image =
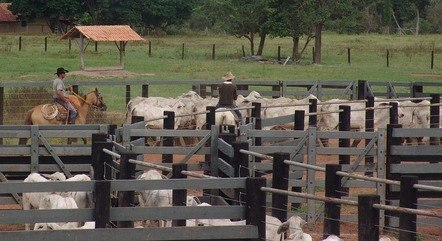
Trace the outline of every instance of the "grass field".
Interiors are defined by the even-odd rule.
[[[216,80],[225,72],[230,70],[236,75],[238,80],[355,80],[360,79],[398,81],[429,80],[441,80],[442,68],[442,35],[403,36],[391,35],[340,35],[326,32],[323,38],[323,65],[312,65],[312,44],[307,49],[300,64],[283,66],[272,61],[261,63],[242,60],[241,45],[245,46],[246,54],[249,54],[248,41],[230,36],[188,36],[144,37],[152,42],[152,57],[148,56],[147,42],[139,43],[129,42],[126,48],[126,69],[137,74],[122,78],[166,80]],[[44,36],[22,36],[22,51],[18,50],[18,35],[1,35],[0,40],[0,81],[17,81],[21,80],[44,81],[52,78],[55,69],[60,65],[72,70],[79,70],[78,48],[73,40],[70,53],[67,40],[61,40],[55,35],[48,36],[48,51],[44,50]],[[87,46],[85,59],[87,67],[118,65],[119,54],[115,44],[99,42],[97,53],[92,42]],[[290,55],[291,38],[268,38],[264,50],[264,57],[275,59],[277,55],[277,48],[281,45],[283,59]],[[435,52],[434,68],[430,70],[431,50]],[[390,52],[390,67],[386,67],[386,58],[387,48]],[[351,64],[347,64],[347,48],[351,48]],[[212,44],[216,45],[216,59],[212,60]],[[185,46],[185,59],[181,59],[183,42]],[[430,76],[439,73],[438,77]]]
[[[249,80],[271,81],[280,80],[356,80],[363,79],[371,81],[442,81],[442,35],[401,36],[395,35],[342,35],[326,32],[323,37],[322,65],[312,65],[312,44],[307,48],[299,64],[289,64],[285,66],[276,63],[277,50],[280,45],[282,60],[291,54],[291,38],[267,38],[263,55],[270,61],[260,62],[243,60],[242,46],[245,45],[246,55],[250,54],[248,41],[230,36],[170,36],[160,37],[146,36],[145,39],[152,42],[152,56],[148,56],[148,42],[127,43],[125,58],[125,69],[128,74],[113,76],[79,75],[79,57],[77,43],[73,41],[69,52],[68,40],[61,40],[59,35],[42,36],[21,35],[22,48],[19,52],[19,35],[0,35],[0,82],[46,81],[50,90],[56,68],[62,66],[72,71],[67,76],[67,83],[74,80],[83,83],[92,79],[118,81],[122,79],[167,81],[174,80],[221,80],[221,76],[227,71],[231,71],[237,76],[236,81]],[[114,43],[99,42],[97,52],[92,41],[86,49],[85,63],[87,67],[116,66],[119,62],[119,53]],[[110,111],[125,111],[125,87],[98,86],[104,97]],[[156,96],[175,97],[191,89],[189,85],[171,85],[149,87],[149,95]],[[132,86],[132,96],[141,95],[141,86]],[[347,63],[347,48],[351,49],[351,64]],[[212,61],[212,47],[214,43],[216,47],[216,58]],[[434,69],[430,68],[431,54],[434,50]],[[390,52],[389,67],[386,66],[387,48]],[[185,46],[184,59],[182,59],[182,48],[183,42]],[[49,40],[45,51],[45,36]],[[5,89],[7,99],[10,89]],[[89,90],[81,89],[84,93]],[[14,117],[14,123],[18,120]],[[20,123],[22,118],[18,118]]]

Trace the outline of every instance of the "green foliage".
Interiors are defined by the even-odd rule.
[[[436,0],[427,8],[428,10],[427,18],[429,26],[429,32],[432,33],[442,33],[442,1],[440,0]]]
[[[46,19],[52,29],[54,29],[60,17],[63,17],[67,19],[71,19],[76,17],[82,14],[79,2],[70,0],[48,0],[44,1],[40,0],[11,0],[12,5],[9,8],[13,14],[19,15],[19,18],[23,21],[33,22],[37,18],[41,17]]]

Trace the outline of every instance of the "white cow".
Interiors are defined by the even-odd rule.
[[[73,192],[68,192],[67,195],[73,198],[77,204],[78,208],[88,208],[92,207],[92,203],[93,201],[91,192],[75,191]],[[67,181],[91,181],[90,177],[84,174],[79,174],[67,179],[65,180]]]
[[[335,235],[329,235],[327,238],[322,240],[323,241],[342,241],[344,240]]]
[[[282,223],[278,229],[278,233],[287,233],[287,238],[284,240],[303,241],[312,241],[312,237],[308,234],[303,232],[303,231],[302,227],[307,223],[301,217],[297,216],[291,216],[286,222]]]
[[[64,197],[58,194],[50,194],[46,196],[40,201],[39,208],[40,209],[77,209],[78,207],[76,204],[75,200],[71,197]],[[56,225],[70,229],[80,227],[79,223],[77,222],[67,222],[65,223],[56,223]],[[36,223],[33,230],[37,230],[48,229],[48,224],[43,223]]]
[[[186,221],[186,226],[229,226],[242,225],[246,225],[246,220],[236,221],[232,221],[229,219],[191,219]],[[266,215],[266,240],[271,241],[280,241],[282,236],[281,233],[278,233],[278,229],[282,223],[279,219],[268,215]],[[212,206],[209,204],[203,202],[197,206]]]
[[[37,209],[40,207],[40,203],[43,198],[50,194],[49,192],[37,192],[33,193],[23,193],[22,201],[23,203],[23,210]],[[58,172],[49,175],[45,174],[31,173],[28,177],[24,179],[24,182],[45,182],[58,180],[61,181],[66,180],[65,174]],[[25,227],[26,230],[30,230],[30,224],[26,222]]]
[[[143,190],[145,191],[140,191],[138,196],[140,207],[166,207],[172,205],[172,190]],[[138,177],[137,176],[137,180],[159,180],[166,179],[157,171],[152,169],[145,172]],[[161,227],[166,227],[167,223],[167,220],[158,220],[158,225]],[[150,222],[150,226],[151,225],[156,222]]]
[[[338,130],[339,120],[339,105],[345,105],[350,106],[351,111],[350,120],[350,129],[358,131],[365,131],[365,103],[344,103],[348,100],[334,99],[327,101],[321,103],[326,103],[328,102],[333,104],[325,104],[321,106],[320,112],[323,112],[327,114],[320,115],[318,122],[318,130],[323,131],[331,131]],[[377,130],[379,128],[385,128],[389,121],[389,115],[390,109],[385,107],[389,106],[389,102],[375,102],[374,107],[377,107],[374,112],[374,130]],[[404,116],[402,108],[398,108],[398,115],[400,121]],[[361,140],[354,140],[352,146],[355,147],[358,145]],[[329,144],[323,140],[323,143],[326,147]],[[344,102],[341,104],[335,104],[340,102]]]

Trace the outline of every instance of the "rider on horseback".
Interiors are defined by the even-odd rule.
[[[232,108],[237,116],[239,121],[238,122],[241,126],[242,122],[242,116],[239,110],[235,109],[237,108],[238,108],[235,103],[235,101],[237,98],[237,89],[236,85],[233,84],[232,81],[235,77],[231,72],[227,72],[222,78],[225,82],[224,82],[220,85],[218,89],[219,91],[219,101],[217,105],[216,104],[216,108]]]
[[[62,67],[59,68],[58,68],[56,73],[57,77],[53,82],[53,88],[54,92],[53,97],[54,101],[60,104],[65,107],[68,111],[69,115],[68,122],[68,124],[74,124],[77,116],[77,111],[69,97],[67,90],[63,81],[65,77],[66,73],[70,72]]]

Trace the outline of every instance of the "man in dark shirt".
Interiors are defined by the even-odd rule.
[[[219,101],[216,107],[217,108],[231,108],[233,109],[238,108],[235,103],[235,101],[237,98],[237,88],[232,82],[232,80],[236,77],[230,72],[228,72],[221,78],[225,81],[218,87],[219,93]],[[234,111],[238,118],[239,122],[239,124],[242,124],[242,116],[239,110],[234,110]]]

